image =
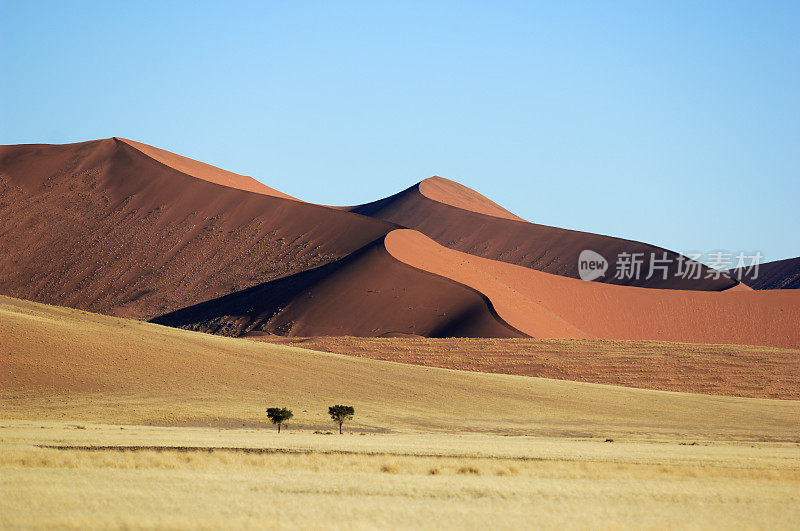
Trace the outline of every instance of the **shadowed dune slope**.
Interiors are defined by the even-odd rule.
[[[269,187],[250,177],[238,174],[161,149],[149,145],[123,138],[119,138],[119,140],[128,144],[153,159],[161,163],[185,174],[214,183],[243,190],[279,197],[291,199],[295,198]]]
[[[756,290],[793,289],[800,289],[800,257],[764,263],[759,265],[757,272],[754,268],[751,270],[746,267],[730,270],[727,272],[731,277],[741,281]]]
[[[388,198],[351,208],[353,212],[389,221],[421,232],[446,247],[474,255],[563,276],[578,278],[578,258],[582,250],[589,249],[601,254],[609,263],[609,269],[600,281],[615,284],[631,285],[654,288],[719,291],[734,287],[738,283],[726,277],[716,278],[704,278],[710,269],[698,263],[703,278],[695,279],[677,276],[678,254],[649,244],[600,235],[535,224],[505,216],[498,217],[501,208],[487,200],[482,204],[480,195],[464,187],[441,178],[432,178],[424,181]],[[614,279],[619,253],[643,253],[642,278]],[[646,280],[652,252],[658,260],[666,257],[669,262],[667,280],[657,274]]]
[[[3,369],[0,373],[0,391],[4,418],[85,420],[93,422],[195,425],[226,421],[239,427],[244,422],[265,423],[264,404],[284,404],[296,411],[293,426],[330,427],[325,411],[332,402],[354,405],[358,429],[378,429],[586,436],[633,435],[741,439],[796,440],[800,402],[722,397],[664,392],[506,375],[472,373],[375,361],[161,327],[154,324],[85,313],[0,297],[0,340]]]
[[[152,322],[175,327],[232,336],[257,333],[265,333],[294,336],[377,336],[399,334],[433,337],[525,337],[521,333],[498,318],[488,299],[479,292],[455,281],[412,267],[391,257],[381,239],[339,261],[311,270],[279,279],[245,290],[158,317]]]
[[[210,182],[226,172],[202,168],[202,178],[192,176],[151,157],[128,142],[116,138],[68,145],[25,145],[0,147],[0,283],[0,294],[99,312],[145,319],[340,259],[394,229],[394,224],[284,198],[250,192]],[[194,162],[159,151],[159,158],[191,172]]]
[[[410,265],[470,286],[488,297],[501,318],[522,332],[537,338],[590,338],[673,341],[697,343],[745,344],[795,348],[800,348],[800,291],[793,290],[764,292],[737,290],[722,292],[708,292],[649,289],[589,282],[557,276],[506,263],[473,256],[443,247],[417,231],[404,229],[392,231],[386,238],[386,248],[396,258]]]

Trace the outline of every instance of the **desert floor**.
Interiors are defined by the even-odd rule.
[[[800,401],[704,395],[418,366],[314,351],[244,339],[232,339],[0,297],[0,528],[114,528],[279,527],[379,528],[420,527],[505,528],[544,525],[568,527],[793,528],[800,519]],[[355,405],[356,416],[340,437],[325,411],[335,403]],[[265,407],[290,406],[295,415],[281,435],[265,420]]]
[[[692,445],[676,442],[504,436],[473,434],[374,434],[347,431],[344,435],[258,429],[177,428],[19,421],[4,421],[0,430],[0,527],[7,528],[157,527],[162,528],[242,527],[410,528],[443,527],[476,528],[515,528],[539,526],[621,528],[793,528],[800,519],[800,445],[793,443],[742,443],[702,442]],[[87,450],[85,446],[116,448]]]

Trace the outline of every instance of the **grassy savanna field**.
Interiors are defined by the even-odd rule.
[[[800,401],[698,395],[511,375],[460,371],[371,360],[241,339],[224,338],[0,297],[1,416],[0,427],[0,524],[4,527],[170,527],[284,526],[299,527],[514,527],[540,525],[615,527],[793,527],[800,517]],[[335,403],[355,405],[356,415],[343,436],[312,433],[334,429],[326,408]],[[277,434],[264,415],[267,406],[288,406],[295,412],[286,432]]]
[[[607,444],[600,439],[546,438],[414,433],[324,435],[244,429],[143,427],[15,421],[4,424],[0,470],[0,524],[4,527],[143,527],[176,528],[249,526],[354,528],[405,527],[515,528],[536,526],[661,528],[668,527],[792,528],[800,517],[800,451],[796,445],[784,443],[703,443],[692,446],[672,442],[622,441]],[[146,449],[119,451],[40,448],[41,444],[65,447],[100,445]],[[177,443],[182,449],[168,449]]]
[[[758,398],[800,399],[800,350],[762,346],[677,343],[673,342],[570,339],[517,339],[392,337],[388,338],[362,337],[316,337],[306,338],[271,336],[255,336],[258,340],[325,352],[331,352],[367,358],[462,370],[561,379],[649,389]]]

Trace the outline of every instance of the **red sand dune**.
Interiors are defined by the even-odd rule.
[[[758,269],[745,267],[737,269],[732,269],[727,272],[731,277],[741,281],[756,290],[791,289],[796,289],[800,288],[800,257],[788,259],[763,263],[759,265]]]
[[[466,210],[491,216],[520,221],[525,221],[477,192],[456,182],[438,176],[434,176],[419,183],[419,193],[432,200]]]
[[[756,292],[729,279],[655,279],[638,283],[659,290],[579,281],[577,277],[577,253],[587,247],[611,259],[619,252],[665,252],[647,244],[527,223],[470,189],[441,178],[428,179],[395,196],[346,211],[301,202],[243,176],[139,143],[116,138],[68,145],[0,146],[0,217],[6,222],[0,231],[0,294],[227,335],[268,333],[297,336],[332,335],[380,336],[384,335],[601,338],[798,346],[798,292]]]
[[[241,175],[158,148],[145,144],[122,138],[116,138],[118,140],[126,143],[154,160],[185,174],[194,177],[207,181],[225,186],[272,196],[291,199],[295,198],[267,186],[248,176]]]
[[[414,335],[430,337],[522,337],[526,336],[498,318],[487,298],[477,291],[439,275],[432,274],[398,261],[387,252],[382,239],[335,263],[277,280],[153,319],[158,324],[232,336],[263,333],[291,336],[375,336]]]
[[[535,338],[588,338],[671,341],[696,343],[746,344],[796,348],[800,347],[800,290],[761,292],[737,290],[713,292],[650,289],[589,282],[557,276],[502,262],[485,259],[445,248],[417,231],[409,230],[395,230],[386,237],[386,249],[396,258],[410,265],[470,286],[488,297],[500,317],[519,330]]]
[[[233,174],[117,138],[66,145],[25,145],[0,147],[0,272],[0,293],[14,297],[103,313],[145,319],[271,280],[335,261],[383,236],[395,226],[386,222],[279,197],[240,190],[208,181],[233,182]],[[186,174],[197,169],[198,176]]]
[[[415,230],[401,229],[339,261],[159,317],[153,322],[195,330],[231,335],[342,336],[416,335],[430,337],[466,336],[483,337],[588,338],[759,345],[800,348],[800,291],[758,292],[743,288],[719,292],[662,290],[612,285],[571,279],[447,249]]]
[[[591,249],[609,260],[609,270],[601,282],[656,288],[719,291],[733,287],[738,283],[726,277],[705,278],[708,267],[699,264],[703,278],[697,279],[676,277],[677,254],[659,247],[635,241],[535,224],[520,220],[478,194],[455,183],[439,177],[425,180],[393,196],[371,203],[350,208],[352,212],[381,219],[419,231],[446,247],[470,254],[567,277],[578,278],[578,256],[583,249]],[[651,253],[661,259],[665,252],[671,263],[667,280],[656,274],[650,279],[613,279],[618,257],[621,252],[642,253],[647,261],[643,268],[646,273]],[[504,211],[507,215],[498,217]]]

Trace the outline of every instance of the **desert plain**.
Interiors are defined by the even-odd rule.
[[[800,516],[800,402],[642,389],[562,380],[427,367],[322,352],[242,338],[223,337],[3,297],[0,301],[2,420],[0,426],[0,525],[4,528],[201,528],[216,527],[439,528],[513,528],[539,526],[619,528],[794,527]],[[355,405],[356,415],[339,436],[325,408],[339,402]],[[279,435],[263,412],[269,405],[290,406],[296,415]]]
[[[388,197],[365,204],[335,207],[308,203],[246,177],[133,140],[116,137],[73,144],[0,146],[0,398],[0,527],[5,529],[386,528],[797,528],[800,506],[800,257],[765,264],[757,278],[750,269],[721,271],[693,261],[696,277],[680,273],[686,258],[656,245],[528,222],[460,183],[434,175]],[[613,275],[630,252],[671,263],[659,275]],[[607,258],[608,273],[588,283],[580,276],[580,255],[586,248]],[[340,435],[327,410],[338,403],[355,409]],[[265,410],[288,407],[294,415],[277,432]]]

